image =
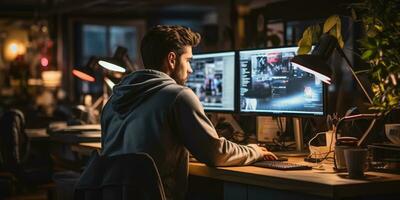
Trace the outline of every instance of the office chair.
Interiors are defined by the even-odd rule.
[[[156,166],[152,158],[147,153],[138,153],[126,154],[108,157],[99,155],[95,150],[90,159],[86,168],[75,186],[74,199],[77,200],[126,200],[130,199],[135,200],[166,200],[162,182]]]
[[[25,116],[20,110],[14,109],[9,109],[0,115],[0,179],[4,179],[10,183],[7,187],[11,189],[5,192],[8,194],[24,192],[26,188],[41,187],[50,187],[47,189],[51,190],[51,178],[52,168],[51,161],[44,155],[38,155],[39,153],[31,149],[31,142],[25,132]]]

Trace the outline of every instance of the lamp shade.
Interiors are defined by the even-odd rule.
[[[304,71],[314,75],[319,79],[324,82],[328,84],[331,84],[331,78],[332,72],[329,65],[323,60],[321,56],[315,55],[296,55],[291,61],[294,67],[297,67]]]
[[[128,55],[128,49],[124,48],[125,47],[118,46],[112,58],[103,58],[99,60],[99,65],[106,69],[112,71],[125,73],[128,70],[135,71],[135,68],[131,60]]]
[[[337,39],[333,36],[328,34],[323,34],[320,39],[319,42],[313,50],[311,55],[296,55],[291,61],[294,66],[299,68],[304,71],[310,73],[314,75],[322,81],[328,84],[332,83],[331,82],[331,78],[332,72],[330,66],[326,62],[331,55],[334,49],[338,47]]]
[[[102,58],[102,59],[98,61],[98,64],[104,68],[108,70],[118,72],[122,72],[122,73],[126,72],[126,70],[122,62],[119,61],[113,58]]]
[[[132,62],[129,57],[128,53],[128,49],[120,46],[118,46],[115,52],[113,57],[118,60],[122,62],[126,69],[129,69],[134,70],[134,67]]]
[[[94,82],[95,80],[94,69],[97,64],[97,58],[92,56],[89,60],[89,62],[85,66],[78,68],[77,67],[73,69],[72,73],[74,75],[82,80],[90,82]]]
[[[128,69],[133,69],[133,65],[130,59],[129,58],[127,49],[123,47],[119,46],[118,46],[112,58],[104,58],[100,60],[99,60],[98,64],[104,68],[111,71],[120,72],[124,73]]]

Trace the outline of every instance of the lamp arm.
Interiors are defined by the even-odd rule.
[[[92,106],[93,109],[96,109],[100,104],[101,106],[102,101],[103,103],[104,97],[102,96],[98,98]]]
[[[373,120],[358,142],[356,146],[360,146],[364,144],[366,139],[373,127],[376,122],[377,118],[381,117],[382,115],[379,113],[375,113],[373,114],[359,114],[342,117],[336,124],[336,127],[334,132],[336,140],[337,142],[337,130],[339,130],[339,126],[345,121],[348,121],[360,119],[373,119]]]
[[[363,146],[366,141],[368,137],[369,134],[377,121],[377,119],[373,119],[371,123],[362,136],[359,140],[357,144],[358,147]]]
[[[339,54],[344,58],[347,64],[347,65],[353,76],[356,80],[358,84],[361,88],[364,93],[364,94],[367,98],[368,99],[370,104],[374,103],[373,102],[371,98],[368,94],[366,90],[359,79],[356,74],[352,68],[352,66],[349,60],[341,48],[339,46],[335,49],[337,49]]]

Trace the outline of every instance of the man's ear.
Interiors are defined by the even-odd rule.
[[[176,54],[173,52],[169,52],[167,56],[167,59],[168,67],[170,70],[174,70],[174,69],[176,62]]]

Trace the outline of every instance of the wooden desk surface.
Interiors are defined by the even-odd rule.
[[[101,147],[101,143],[79,143],[79,146],[84,148],[93,149],[100,149]]]
[[[193,175],[234,182],[281,190],[294,191],[309,194],[332,198],[352,197],[359,196],[399,193],[400,183],[400,175],[375,172],[366,172],[366,177],[363,179],[347,179],[347,173],[335,173],[332,168],[332,164],[324,164],[325,170],[309,170],[285,171],[249,166],[225,167],[209,167],[202,163],[193,163],[192,161],[189,165],[189,173]],[[101,143],[81,143],[78,147],[86,149],[100,149]],[[295,157],[290,157],[289,162],[301,163],[303,158]]]

